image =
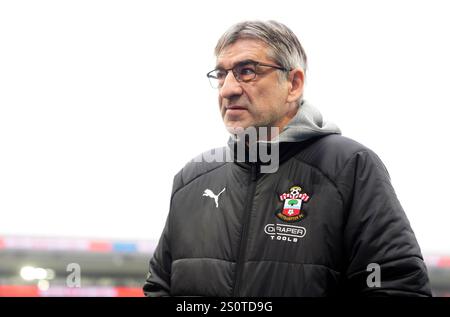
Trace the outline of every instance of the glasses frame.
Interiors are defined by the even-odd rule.
[[[211,86],[216,89],[222,87],[223,83],[220,86],[219,79],[211,73],[221,70],[226,72],[225,79],[229,71],[232,71],[233,75],[238,82],[249,82],[255,80],[259,73],[256,71],[256,67],[261,66],[268,67],[286,72],[291,71],[290,69],[287,69],[278,65],[274,65],[260,62],[252,60],[246,60],[238,63],[231,68],[227,69],[217,68],[207,73],[206,75],[208,78]],[[255,67],[255,71],[253,77],[253,78],[247,80],[243,80],[239,72],[238,73],[238,68],[250,64]],[[217,81],[217,85],[213,84]]]

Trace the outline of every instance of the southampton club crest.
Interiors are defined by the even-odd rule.
[[[294,186],[290,188],[289,193],[284,193],[279,196],[280,200],[284,202],[282,210],[277,210],[276,216],[283,221],[288,222],[295,222],[299,221],[305,217],[305,215],[301,208],[302,208],[302,203],[306,203],[311,198],[305,193],[301,193],[303,189],[299,186]]]

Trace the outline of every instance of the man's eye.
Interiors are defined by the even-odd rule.
[[[253,75],[255,74],[255,70],[254,69],[249,67],[245,67],[240,70],[240,74],[245,76],[246,75]]]

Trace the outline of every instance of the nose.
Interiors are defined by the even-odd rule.
[[[223,84],[220,88],[219,93],[221,98],[228,98],[228,99],[234,96],[238,96],[242,94],[243,92],[241,84],[237,81],[232,71],[229,71],[226,76]]]

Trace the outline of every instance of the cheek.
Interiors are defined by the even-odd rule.
[[[253,100],[251,100],[255,110],[261,115],[263,116],[269,112],[272,112],[276,107],[277,106],[273,103],[277,100],[275,99],[273,94],[270,93],[270,90],[261,90],[259,91],[252,96],[254,96]]]
[[[272,91],[272,93],[268,93],[265,97],[267,101],[268,102],[267,107],[271,109],[275,112],[280,112],[286,102],[286,96],[285,91],[279,88],[277,89]]]
[[[218,103],[219,109],[222,114],[223,110],[222,112],[222,106],[223,98],[220,97],[220,94],[218,97]]]
[[[248,100],[251,110],[256,111],[262,110],[262,109],[266,108],[265,106],[265,102],[267,99],[267,92],[263,89],[248,89],[246,93],[246,96]]]

